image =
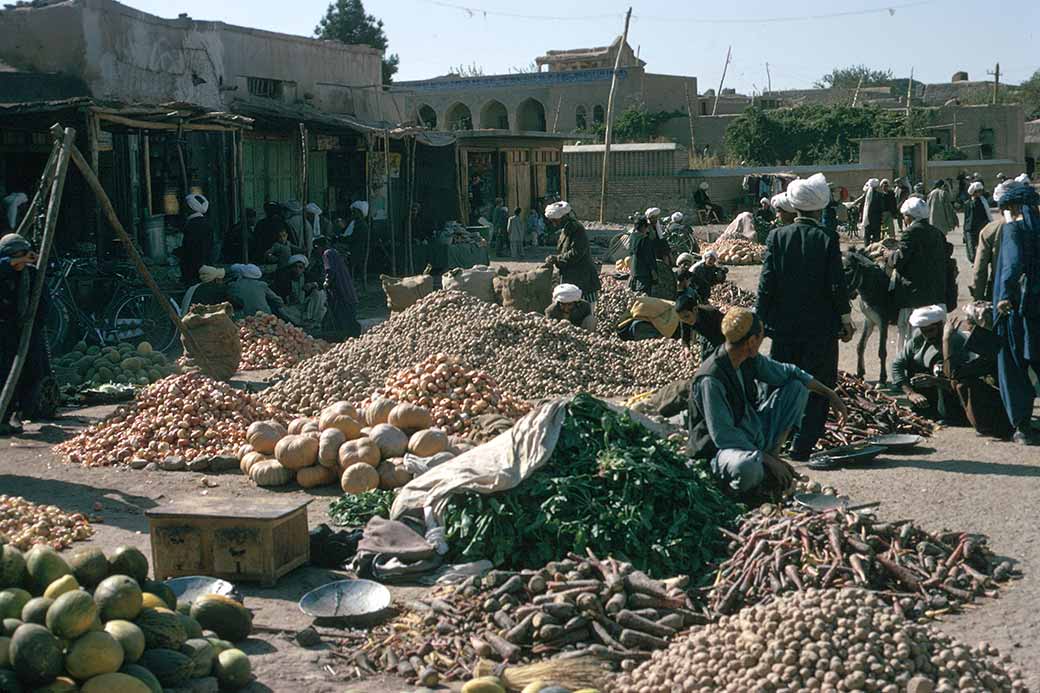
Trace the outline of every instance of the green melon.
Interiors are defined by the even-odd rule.
[[[166,582],[153,580],[144,580],[142,587],[144,592],[150,593],[155,595],[162,599],[166,607],[172,610],[177,610],[178,607],[176,594]]]
[[[76,682],[71,678],[64,676],[60,676],[50,683],[42,687],[33,689],[32,693],[77,693],[80,689]]]
[[[144,634],[139,627],[129,621],[121,620],[112,620],[105,624],[104,630],[120,643],[124,651],[124,661],[128,663],[136,662],[141,656],[146,646],[146,642]]]
[[[95,356],[101,353],[100,347],[96,345],[91,345],[86,349],[85,353],[91,356]]]
[[[132,676],[145,684],[150,693],[163,693],[163,689],[162,685],[152,672],[142,666],[135,664],[127,664],[119,672]]]
[[[176,613],[165,609],[143,609],[134,623],[144,632],[147,649],[162,648],[179,650],[187,639],[187,635],[179,617]]]
[[[28,601],[23,608],[21,615],[21,620],[26,623],[33,623],[45,625],[46,613],[55,600],[45,597],[36,597]]]
[[[112,382],[115,378],[115,374],[110,368],[103,366],[97,369],[96,379],[101,382]]]
[[[189,615],[178,612],[176,613],[180,619],[186,634],[189,639],[194,638],[200,638],[204,637],[204,633],[200,624],[193,618]]]
[[[214,637],[208,637],[206,638],[214,648],[217,654],[225,650],[234,649],[234,644],[228,641]]]
[[[21,551],[11,545],[3,544],[0,548],[0,588],[13,587],[20,587],[24,585],[26,580],[26,566],[24,556]]]
[[[52,599],[56,599],[63,594],[71,591],[78,590],[80,586],[74,575],[70,574],[61,577],[48,585],[44,592],[43,596]]]
[[[165,688],[174,688],[180,686],[190,678],[194,668],[194,663],[191,658],[176,651],[164,648],[147,649],[138,663],[151,672]]]
[[[13,668],[22,682],[32,686],[38,686],[51,682],[64,671],[64,661],[60,641],[44,627],[36,624],[27,624],[20,627],[12,638],[10,646],[10,656]]]
[[[32,597],[30,593],[22,589],[16,588],[8,588],[0,592],[0,618],[20,618],[24,607]]]
[[[122,356],[117,349],[107,353],[106,356],[107,360],[114,366],[120,363]]]
[[[2,632],[0,635],[12,637],[17,629],[23,625],[22,619],[12,618],[5,618],[2,622]]]
[[[7,669],[0,669],[0,693],[22,693],[24,689],[15,672]]]
[[[93,677],[103,674],[117,672],[123,663],[124,653],[122,645],[106,631],[91,631],[81,636],[72,643],[65,656],[65,666],[68,673],[76,680],[85,681]]]
[[[71,555],[68,560],[69,565],[79,583],[85,587],[90,588],[95,587],[109,575],[109,563],[103,552],[96,548],[80,548]]]
[[[145,355],[155,353],[151,344],[147,341],[143,341],[138,344],[135,351],[139,354]]]
[[[55,635],[62,638],[74,639],[87,632],[91,627],[98,615],[98,608],[90,594],[81,590],[77,590],[63,594],[57,598],[47,611],[46,620],[46,626]]]
[[[0,636],[0,669],[9,668],[10,666],[10,646],[11,638],[6,636]]]
[[[28,573],[28,586],[34,594],[41,595],[50,584],[62,577],[72,572],[65,560],[51,547],[43,544],[36,544],[26,556],[26,569]]]
[[[135,677],[122,673],[114,672],[100,675],[90,679],[80,688],[81,693],[150,693],[151,689],[146,684]]]
[[[119,574],[126,575],[134,579],[140,584],[146,580],[149,568],[147,559],[141,551],[133,547],[127,546],[119,546],[109,557],[110,568],[112,574]]]
[[[213,670],[222,689],[236,690],[244,687],[250,683],[253,679],[249,657],[242,651],[234,648],[221,652],[214,663]]]
[[[94,600],[98,607],[102,621],[107,621],[115,619],[132,620],[136,618],[142,609],[142,591],[137,581],[125,575],[112,575],[101,582],[97,587],[94,594]]]
[[[235,642],[245,639],[252,631],[252,614],[241,603],[222,595],[211,594],[201,596],[193,602],[190,614],[204,628],[214,631],[223,639]]]
[[[192,678],[209,676],[212,670],[214,661],[217,653],[213,647],[206,639],[200,638],[186,640],[180,651],[191,658],[194,664],[194,668]]]

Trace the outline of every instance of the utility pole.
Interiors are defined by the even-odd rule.
[[[688,167],[692,168],[693,161],[695,150],[695,132],[693,106],[690,94],[689,83],[684,80],[684,91],[688,112],[688,122],[690,133],[690,140],[688,152]]]
[[[854,93],[851,105],[854,109],[856,107],[858,100],[859,95],[863,84],[863,76],[861,75]]]
[[[605,218],[610,162],[610,151],[612,132],[613,114],[615,94],[622,53],[627,43],[627,38],[632,10],[630,6],[626,14],[623,34],[616,57],[608,99],[606,122],[604,156],[602,165],[601,198],[599,221],[603,222]]]
[[[914,70],[912,66],[910,73],[910,77],[908,82],[906,114],[906,125],[907,135],[912,135],[912,100],[913,78]]]
[[[994,76],[992,99],[992,104],[997,104],[999,99],[1000,66],[998,61],[994,71],[989,71],[986,73]]]
[[[765,62],[765,67],[767,75],[767,93],[772,93],[771,82],[771,78],[769,66],[769,62]]]
[[[717,109],[726,74],[731,57],[731,46],[729,46],[727,50],[727,55],[719,87],[716,93],[712,112],[712,116],[717,115]]]

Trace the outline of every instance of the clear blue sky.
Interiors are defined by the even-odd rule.
[[[763,0],[717,3],[644,0],[634,5],[630,41],[653,72],[697,76],[701,92],[718,85],[727,46],[732,45],[733,56],[725,84],[745,93],[766,88],[766,61],[770,64],[773,89],[805,88],[835,67],[861,63],[906,77],[913,66],[916,80],[946,82],[956,70],[967,70],[971,79],[992,79],[985,73],[1000,61],[1003,80],[1019,83],[1040,68],[1036,47],[1040,38],[1040,0],[973,2],[966,0],[891,0],[889,6],[861,0],[767,2]],[[621,33],[627,1],[612,0],[366,0],[366,11],[383,20],[392,51],[401,56],[400,80],[429,78],[446,73],[453,65],[477,63],[490,75],[527,65],[546,50],[604,45]],[[296,0],[292,2],[185,0],[123,0],[131,6],[168,18],[184,11],[195,17],[309,36],[328,6],[328,0]],[[896,6],[894,16],[886,11],[863,15],[779,22],[747,21],[782,18],[799,18],[844,12],[874,11]],[[995,22],[1013,15],[1014,21],[1000,26]],[[466,6],[478,11],[471,13],[453,6]],[[512,18],[495,13],[526,15]]]

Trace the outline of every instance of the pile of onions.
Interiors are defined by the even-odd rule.
[[[401,371],[387,381],[386,386],[374,392],[369,400],[381,397],[400,402],[410,402],[426,408],[431,411],[435,426],[453,434],[464,435],[471,431],[475,417],[488,414],[500,415],[516,420],[531,410],[529,404],[501,390],[496,381],[484,372],[465,367],[458,358],[439,352],[413,367]]]
[[[66,456],[68,461],[87,466],[103,466],[129,463],[133,458],[157,462],[169,456],[179,456],[187,461],[220,455],[232,455],[245,440],[246,428],[255,421],[273,418],[279,413],[263,405],[252,395],[197,373],[189,373],[164,379],[141,391],[131,405],[117,409],[111,417],[88,428],[75,437],[55,447],[57,452]]]
[[[56,506],[35,504],[19,496],[0,495],[0,535],[5,538],[7,543],[22,551],[26,551],[36,544],[42,543],[47,544],[58,550],[66,549],[75,541],[84,541],[94,534],[94,530],[84,515],[77,513],[66,513]]]
[[[258,313],[238,321],[239,334],[242,347],[240,366],[241,370],[255,370],[290,367],[295,365],[301,361],[326,351],[331,345],[323,340],[313,338],[301,329],[282,320],[274,315]]]

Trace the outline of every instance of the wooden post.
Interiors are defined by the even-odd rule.
[[[393,221],[390,169],[390,160],[389,129],[384,130],[384,167],[386,183],[386,210],[387,226],[389,231],[391,251],[392,274],[397,277],[397,254]]]
[[[552,130],[553,133],[558,133],[558,128],[560,115],[562,103],[562,94],[558,99],[555,111]]]
[[[715,96],[712,113],[712,117],[717,114],[717,109],[729,63],[731,59],[731,45],[727,50],[727,54],[721,79],[720,80],[720,84]]]
[[[851,105],[853,108],[856,107],[861,88],[862,88],[864,77],[861,75],[854,93]]]
[[[244,176],[244,143],[243,145],[244,133],[242,130],[237,130],[236,135],[233,139],[233,143],[235,150],[234,155],[237,162],[238,194],[239,217],[241,221],[242,251],[242,263],[248,263],[249,259],[249,236],[246,224],[245,183]]]
[[[688,111],[688,116],[690,136],[690,140],[688,152],[688,167],[692,168],[694,159],[695,147],[695,134],[694,121],[693,104],[690,96],[689,83],[684,79],[684,90]]]
[[[22,220],[14,233],[28,238],[27,233],[33,223],[31,220],[36,215],[36,210],[43,198],[44,191],[48,189],[50,180],[57,163],[61,148],[60,142],[55,142],[50,155],[41,175],[39,184]]]
[[[627,38],[631,16],[633,8],[629,7],[626,15],[622,39],[616,57],[608,99],[606,118],[605,143],[604,156],[602,167],[601,188],[601,195],[599,220],[602,224],[605,218],[610,164],[609,160],[612,132],[612,125],[615,94],[622,53],[627,43]]]
[[[190,192],[190,189],[182,143],[183,129],[183,123],[179,122],[177,129],[176,149],[178,157],[180,172],[181,172],[182,192],[179,199],[183,200]]]
[[[912,100],[913,78],[914,71],[912,66],[910,73],[910,77],[908,82],[906,114],[906,129],[907,135],[913,135],[912,118]]]
[[[147,131],[142,130],[141,135],[143,142],[143,172],[145,183],[147,202],[147,209],[149,217],[153,214],[152,186],[150,162],[150,137]]]
[[[371,216],[367,214],[366,224],[368,231],[365,243],[365,251],[362,270],[363,278],[363,290],[367,294],[368,265],[370,254],[373,230],[371,226]],[[366,174],[365,178],[366,184],[366,201],[370,203],[371,179],[371,159],[369,158],[374,146],[374,138],[370,133],[366,133],[366,139],[367,140],[365,170]]]
[[[52,130],[55,136],[61,134],[60,150],[50,182],[50,195],[48,200],[45,225],[37,261],[35,274],[26,315],[26,323],[21,326],[18,349],[12,362],[10,371],[0,395],[0,422],[6,421],[6,414],[25,365],[31,338],[35,329],[44,329],[44,324],[36,324],[36,315],[45,285],[47,263],[54,236],[70,156],[75,144],[75,129],[67,128],[63,131],[56,124]]]

